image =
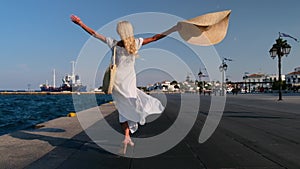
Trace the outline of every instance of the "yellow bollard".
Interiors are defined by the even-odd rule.
[[[71,112],[66,116],[69,117],[76,117],[76,113],[75,112]]]

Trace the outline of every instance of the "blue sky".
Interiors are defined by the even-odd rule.
[[[1,23],[0,32],[1,36],[0,45],[0,55],[1,59],[0,74],[0,89],[26,89],[29,83],[32,89],[38,89],[40,84],[46,81],[52,82],[52,70],[56,68],[57,78],[57,85],[59,85],[61,77],[71,71],[71,61],[76,60],[82,47],[90,37],[78,27],[71,22],[69,18],[70,14],[75,14],[81,17],[83,21],[91,27],[97,30],[112,21],[121,17],[132,14],[146,12],[158,12],[171,14],[183,18],[189,19],[206,13],[230,9],[232,10],[228,32],[226,38],[219,44],[214,46],[221,57],[226,57],[235,60],[229,63],[227,74],[229,80],[237,81],[241,81],[244,72],[257,73],[257,72],[273,74],[277,73],[277,60],[272,60],[268,52],[275,40],[278,36],[278,32],[283,32],[300,39],[300,21],[299,23],[300,12],[298,9],[300,5],[300,1],[296,0],[275,1],[267,0],[262,1],[254,0],[245,0],[241,1],[227,0],[192,0],[188,1],[176,0],[129,1],[113,0],[108,1],[84,0],[86,1],[60,0],[26,0],[22,1],[12,0],[2,0],[0,7],[0,19]],[[282,68],[283,73],[291,72],[296,67],[300,66],[300,44],[291,39],[287,39],[292,48],[291,54],[286,58],[283,59]],[[199,67],[195,66],[192,71],[197,74]],[[163,43],[167,40],[155,43]],[[156,23],[152,21],[155,24],[165,24],[163,23]]]

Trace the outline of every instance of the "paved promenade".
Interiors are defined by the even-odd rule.
[[[277,102],[277,96],[265,95],[228,95],[224,112],[221,122],[211,138],[204,143],[200,144],[198,138],[207,116],[211,98],[210,96],[201,96],[200,103],[200,107],[195,124],[187,136],[176,146],[170,150],[157,156],[146,158],[126,158],[108,152],[101,148],[90,139],[83,130],[76,117],[64,117],[40,124],[41,128],[17,131],[0,137],[0,169],[17,169],[21,168],[36,169],[153,169],[200,169],[204,168],[215,169],[230,169],[234,168],[239,169],[278,169],[283,168],[296,169],[300,169],[300,96],[283,96],[284,101]],[[181,98],[179,94],[171,94],[167,96],[167,106],[165,111],[159,118],[152,122],[141,127],[134,137],[148,137],[158,133],[172,125],[178,114]],[[106,120],[115,131],[120,131],[120,127],[117,121],[118,116],[113,104],[106,104],[99,107],[104,116],[104,119],[94,119],[97,121]],[[98,106],[80,113],[90,114],[91,116],[98,111]],[[194,94],[187,94],[187,99],[194,100],[200,96]],[[188,108],[183,111],[189,111]]]

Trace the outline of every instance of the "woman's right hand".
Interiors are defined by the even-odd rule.
[[[71,18],[72,22],[74,22],[76,24],[80,25],[80,23],[82,23],[81,19],[77,16],[72,14],[70,18]]]
[[[70,17],[71,21],[78,25],[88,33],[94,37],[104,42],[105,44],[106,42],[106,37],[98,33],[83,23],[79,17],[75,15],[72,14]]]

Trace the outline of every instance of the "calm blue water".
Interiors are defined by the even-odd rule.
[[[31,127],[42,122],[48,121],[52,119],[65,116],[71,112],[75,112],[72,95],[0,95],[0,135],[2,135],[14,131]],[[83,94],[75,97],[74,99],[80,101],[76,101],[76,110],[78,111],[90,108],[107,102],[112,100],[111,96],[103,95],[96,95],[96,100],[94,95],[89,95]]]

